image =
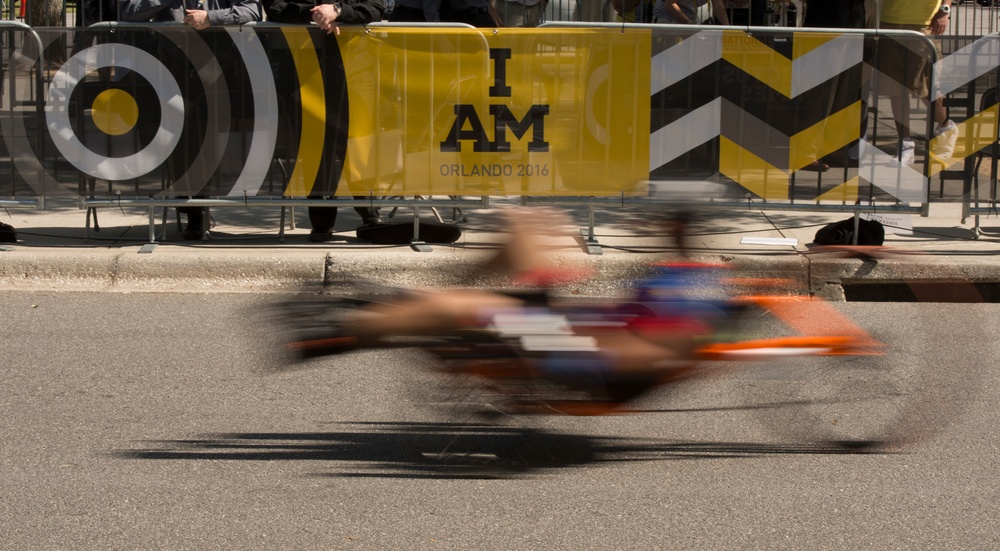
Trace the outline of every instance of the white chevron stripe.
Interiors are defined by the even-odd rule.
[[[834,76],[857,65],[863,60],[864,42],[864,36],[860,34],[844,34],[801,56],[792,62],[792,86],[791,93],[793,98],[825,82]]]
[[[720,134],[722,98],[717,99],[691,112],[679,119],[653,132],[650,137],[650,171],[654,170],[679,157],[693,148],[706,142],[716,137]]]
[[[906,165],[901,165],[897,159],[876,148],[870,143],[865,143],[865,152],[859,163],[858,176],[905,203],[921,203],[927,200],[929,181],[922,173]]]
[[[909,98],[913,93],[906,87],[873,66],[866,66],[870,69],[869,84],[868,88],[870,93],[868,99],[869,105],[873,105],[882,100],[887,100],[894,97]],[[891,116],[894,122],[904,122],[910,127],[912,132],[923,134],[930,131],[922,121],[919,125],[914,121],[900,121],[896,120],[895,114],[890,105],[882,105],[879,116]],[[911,116],[926,113],[926,104],[922,102],[918,107],[912,107]]]
[[[695,34],[676,45],[654,56],[651,63],[651,96],[691,75],[695,72],[721,59],[722,53],[722,31],[714,30],[706,30]]]
[[[722,55],[722,31],[706,30],[695,34],[676,45],[655,55],[651,63],[651,94],[655,94],[672,85],[688,77],[697,71],[719,60]],[[793,61],[792,97],[809,90],[836,75],[860,63],[863,59],[864,37],[859,34],[846,33],[837,37]]]
[[[255,196],[263,184],[270,170],[277,139],[278,115],[277,95],[272,71],[267,63],[263,63],[267,58],[258,35],[254,32],[226,27],[241,55],[252,87],[254,114],[252,139],[244,167],[228,196]]]
[[[1000,65],[1000,36],[993,34],[981,38],[953,53],[937,61],[934,65],[934,74],[937,75],[934,89],[932,93],[932,99],[937,99],[943,97],[992,70]]]

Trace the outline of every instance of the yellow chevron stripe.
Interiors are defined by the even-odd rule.
[[[797,59],[806,54],[841,36],[841,33],[808,33],[798,32],[793,34],[793,49],[792,58]]]
[[[790,170],[797,170],[859,138],[860,134],[861,102],[858,101],[808,128],[790,137],[789,166]]]
[[[770,200],[787,200],[789,191],[789,174],[775,167],[723,136],[720,136],[720,173],[728,177],[758,196]]]
[[[815,201],[834,201],[851,203],[855,203],[858,198],[859,178],[856,176],[846,182],[833,188],[817,197]]]
[[[722,58],[786,96],[791,98],[792,80],[792,61],[772,49],[755,38],[741,31],[724,31],[723,37]]]
[[[289,46],[299,81],[302,111],[301,133],[294,168],[284,194],[286,196],[307,196],[313,188],[319,169],[325,139],[326,115],[326,104],[322,73],[317,55],[317,50],[310,37],[307,29],[290,26],[280,27]]]

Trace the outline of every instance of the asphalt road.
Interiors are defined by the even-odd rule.
[[[253,307],[276,297],[245,294],[188,294],[3,292],[2,395],[0,402],[0,549],[473,549],[938,548],[985,549],[1000,546],[998,460],[1000,408],[996,305],[839,304],[855,318],[893,328],[904,347],[929,364],[969,383],[947,398],[946,411],[966,406],[946,430],[927,443],[901,453],[851,453],[835,446],[782,440],[765,431],[730,380],[711,380],[650,399],[642,415],[598,418],[560,418],[471,428],[420,403],[430,390],[416,374],[419,355],[375,350],[321,363],[321,367],[266,375],[268,327]],[[476,454],[499,452],[517,459],[501,467],[434,463],[421,455],[447,449]]]

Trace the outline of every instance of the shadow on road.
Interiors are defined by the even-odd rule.
[[[636,439],[572,434],[527,428],[465,423],[353,423],[346,425],[353,429],[339,432],[293,433],[237,433],[208,435],[192,439],[153,441],[156,447],[116,452],[118,456],[130,459],[161,460],[327,461],[345,464],[345,468],[322,476],[401,478],[490,478],[516,476],[548,470],[629,462],[698,459],[747,458],[780,454],[867,454],[888,452],[881,442],[837,442],[790,444]]]

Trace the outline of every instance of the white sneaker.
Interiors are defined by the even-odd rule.
[[[902,145],[898,156],[901,164],[912,165],[915,161],[915,142],[911,139],[904,138],[901,143]]]
[[[949,120],[943,125],[935,125],[935,137],[931,140],[930,147],[933,157],[937,162],[945,163],[951,159],[959,136],[959,129],[953,121]]]

